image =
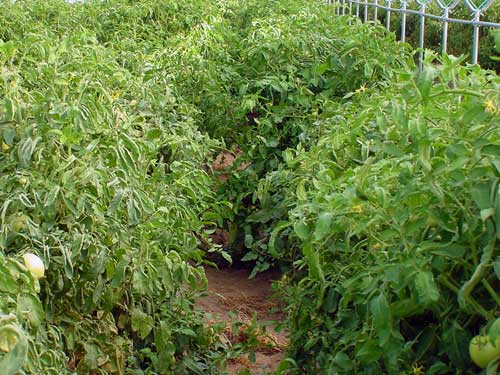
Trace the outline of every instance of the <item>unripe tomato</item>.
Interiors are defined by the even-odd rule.
[[[37,279],[41,279],[44,275],[45,271],[45,268],[42,260],[36,255],[31,253],[27,253],[23,255],[24,262],[26,267]]]
[[[473,338],[470,342],[469,346],[469,350],[470,356],[472,360],[478,367],[482,368],[486,368],[491,361],[495,359],[500,357],[500,337],[496,339],[495,347],[488,336],[484,336],[478,335]]]
[[[26,228],[27,223],[29,219],[28,215],[23,214],[19,214],[14,217],[13,218],[11,224],[12,228],[15,232],[19,232]]]

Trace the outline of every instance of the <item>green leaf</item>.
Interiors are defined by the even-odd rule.
[[[147,139],[152,140],[160,138],[163,133],[160,129],[151,129],[147,131],[146,135]]]
[[[426,306],[438,301],[440,297],[440,294],[434,279],[432,272],[428,271],[418,271],[415,277],[414,281],[414,285],[416,293],[416,302]]]
[[[15,134],[15,130],[11,127],[7,127],[3,134],[4,139],[6,144],[7,144],[10,146],[12,146],[14,142]]]
[[[416,359],[418,362],[432,351],[434,344],[440,340],[436,334],[436,330],[439,328],[435,325],[430,325],[426,327],[419,335],[415,353]]]
[[[486,375],[498,375],[498,371],[500,366],[500,358],[498,358],[493,360],[488,364],[488,365],[486,369]]]
[[[400,157],[404,155],[404,153],[398,146],[391,142],[384,142],[383,149],[384,152],[392,156]]]
[[[348,355],[342,352],[336,352],[334,359],[333,357],[333,362],[343,369],[347,371],[352,370],[353,366],[353,362],[349,357]]]
[[[466,332],[457,322],[453,322],[452,326],[447,330],[446,330],[442,336],[443,338],[442,350],[447,354],[453,364],[457,368],[463,368],[469,365],[469,357],[468,348],[471,335]]]
[[[329,212],[325,212],[320,214],[316,223],[316,225],[314,233],[314,239],[317,241],[321,240],[326,236],[329,234],[331,227],[333,215]]]
[[[309,238],[310,234],[308,225],[302,219],[294,224],[294,231],[297,236],[302,240],[305,241]]]
[[[118,189],[115,194],[109,206],[107,211],[107,215],[113,215],[113,214],[118,208],[124,196],[125,192],[126,191],[122,189]]]
[[[429,368],[426,372],[426,375],[445,375],[450,374],[452,370],[449,366],[444,363],[440,361],[439,361],[430,366]]]
[[[249,249],[253,247],[252,246],[254,239],[252,235],[250,234],[246,234],[244,238],[244,243],[245,247]]]
[[[488,331],[488,335],[490,338],[492,343],[495,343],[497,340],[497,338],[500,338],[500,318],[497,318],[491,325]]]
[[[10,273],[8,268],[4,265],[0,265],[0,292],[12,293],[16,293],[18,289],[18,285],[16,281]]]
[[[42,306],[40,302],[36,296],[32,295],[19,295],[17,299],[17,312],[18,316],[24,318],[22,319],[30,323],[33,328],[37,328],[43,324],[45,314]]]
[[[494,268],[494,271],[498,279],[500,280],[500,257],[497,257],[493,264]]]
[[[301,180],[298,184],[296,190],[296,194],[298,199],[302,201],[306,201],[307,199],[307,195],[305,187],[306,182],[305,180]]]
[[[3,375],[16,375],[22,368],[27,358],[28,350],[28,342],[26,338],[22,338],[12,350],[3,356],[0,360],[0,368]]]
[[[122,281],[125,274],[125,271],[131,260],[127,257],[125,257],[119,261],[116,267],[114,275],[110,285],[113,288],[118,288],[120,285]]]
[[[451,244],[435,250],[431,250],[431,253],[435,255],[446,257],[455,258],[461,258],[465,255],[466,251],[466,247],[462,245],[458,244]]]
[[[429,102],[430,96],[434,81],[439,72],[440,71],[431,66],[427,65],[419,74],[417,80],[417,86],[424,104],[425,106]]]
[[[432,168],[430,161],[431,148],[429,144],[424,142],[422,142],[418,144],[419,161],[424,171],[428,173],[431,172]]]
[[[220,253],[225,260],[230,264],[234,263],[233,262],[233,260],[230,254],[226,251],[222,250],[221,252],[220,250]]]
[[[241,259],[241,261],[252,261],[257,259],[258,257],[258,253],[257,253],[250,251],[251,252],[247,252]]]
[[[247,217],[247,222],[264,223],[266,223],[276,217],[277,211],[272,209],[263,209],[256,211],[251,214]]]
[[[178,331],[181,333],[187,336],[196,337],[196,332],[191,329],[187,328],[182,328]]]
[[[356,352],[356,356],[362,363],[367,364],[377,361],[382,357],[383,353],[376,341],[371,340],[362,344]]]
[[[489,144],[482,147],[481,152],[482,155],[489,156],[493,157],[500,158],[500,145],[493,144]]]
[[[477,205],[481,210],[485,209],[489,209],[491,207],[490,202],[490,189],[489,184],[485,182],[486,183],[478,183],[473,186],[472,191],[472,197],[475,202]]]
[[[319,280],[324,282],[324,276],[320,260],[320,255],[318,251],[314,251],[311,244],[308,244],[303,247],[303,253],[309,267],[309,273],[311,278]]]
[[[391,336],[392,315],[391,312],[390,307],[384,294],[380,294],[371,300],[370,305],[370,310],[372,317],[373,321],[373,325],[378,335],[379,339],[379,345],[382,347],[387,344]]]
[[[24,142],[20,144],[20,146],[18,149],[18,156],[22,163],[24,167],[29,167],[31,161],[32,155],[38,143],[41,139],[41,137],[37,137],[35,138],[26,138]]]
[[[276,244],[276,240],[280,232],[287,228],[291,226],[291,223],[287,221],[281,221],[275,225],[273,230],[269,239],[268,248],[269,254],[275,258],[279,257],[278,251],[277,253],[275,245]]]
[[[136,225],[140,222],[139,215],[134,198],[130,197],[129,198],[127,202],[128,223],[128,224],[132,226],[132,225]]]

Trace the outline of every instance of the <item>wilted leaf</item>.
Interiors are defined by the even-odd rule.
[[[133,331],[137,332],[142,339],[146,338],[154,327],[154,323],[152,317],[151,317],[139,309],[135,307],[131,312],[131,322]]]

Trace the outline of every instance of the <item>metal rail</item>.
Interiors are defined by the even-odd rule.
[[[336,15],[347,15],[359,17],[361,8],[363,9],[363,21],[368,22],[370,18],[370,9],[373,9],[373,20],[378,21],[378,10],[381,9],[387,12],[385,21],[385,25],[388,30],[391,30],[391,13],[397,13],[401,14],[400,38],[404,43],[406,37],[407,15],[415,15],[420,17],[419,28],[419,40],[418,47],[419,51],[418,64],[421,71],[424,51],[425,23],[426,18],[440,21],[442,25],[441,52],[446,54],[448,45],[448,24],[453,23],[469,25],[473,28],[473,34],[471,46],[472,63],[477,65],[478,61],[480,27],[500,28],[500,23],[482,21],[481,18],[496,0],[484,0],[478,5],[472,0],[327,0],[328,3],[334,5]],[[467,9],[471,15],[471,19],[462,19],[450,17],[450,14],[461,6]],[[440,14],[430,13],[429,9],[432,4],[435,4]]]

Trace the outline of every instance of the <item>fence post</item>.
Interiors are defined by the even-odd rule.
[[[401,3],[402,14],[401,29],[401,40],[404,44],[405,41],[406,27],[407,11],[406,13],[408,3],[407,2],[406,0],[402,0]]]
[[[425,17],[426,3],[421,3],[420,6],[420,13],[421,11],[420,19],[420,23],[419,44],[419,48],[418,67],[418,71],[421,72],[422,70],[424,56],[424,52],[423,48],[424,48],[425,26]]]
[[[442,39],[442,47],[441,49],[443,54],[447,52],[447,48],[448,30],[448,23],[445,19],[443,22]],[[447,7],[443,9],[443,17],[448,18],[449,16],[449,7]]]
[[[479,42],[479,25],[476,23],[479,22],[480,18],[481,11],[477,9],[474,13],[474,20],[473,18],[474,24],[473,38],[472,51],[472,64],[477,64],[478,60]]]
[[[387,11],[386,17],[387,15],[386,22],[386,28],[389,32],[390,31],[391,21],[391,13],[390,9],[393,7],[391,7],[392,3],[392,0],[386,0],[387,8],[388,8]]]

